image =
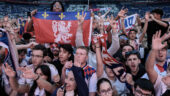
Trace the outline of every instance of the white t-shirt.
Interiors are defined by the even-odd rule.
[[[35,90],[34,95],[37,96],[46,96],[44,88],[43,89],[39,89],[39,88],[38,86]]]
[[[167,90],[167,86],[163,83],[162,78],[158,73],[158,75],[157,79],[154,85],[155,93],[156,91],[156,96],[160,96]]]
[[[86,78],[87,84],[88,82],[89,91],[90,92],[96,92],[97,86],[96,87],[97,83],[97,77],[96,73],[93,73],[93,74],[89,80],[87,81],[87,80]]]
[[[54,65],[46,63],[43,64],[46,65],[50,68],[51,74],[51,80],[54,81],[54,79],[53,79],[57,74],[58,76],[58,71],[55,67]],[[28,85],[32,86],[34,80],[32,79],[28,79],[21,77],[20,78],[18,81],[19,84],[30,84]],[[35,69],[32,63],[31,65],[30,65],[29,65],[26,67],[32,68],[34,71]]]

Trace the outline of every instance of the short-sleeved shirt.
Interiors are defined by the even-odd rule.
[[[87,66],[83,67],[83,68],[85,79],[86,82],[89,88],[89,92],[96,92],[97,86],[96,87],[97,83],[97,79],[96,70],[87,64],[85,65]]]
[[[53,82],[53,77],[57,75],[58,75],[58,70],[56,69],[54,65],[46,63],[43,64],[46,65],[50,68],[51,74],[51,79]],[[19,84],[30,84],[28,85],[32,86],[34,80],[32,79],[25,79],[27,78],[20,77],[20,79],[18,81]],[[31,68],[34,70],[36,69],[34,68],[33,64],[27,66]]]

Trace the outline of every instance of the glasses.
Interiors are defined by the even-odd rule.
[[[152,96],[152,94],[145,94],[140,91],[141,90],[136,90],[135,92],[135,96]]]
[[[112,88],[110,88],[106,90],[102,90],[100,91],[101,95],[110,94],[112,94]]]
[[[30,55],[33,57],[31,58],[42,58],[44,56],[36,55],[32,55],[34,54]]]

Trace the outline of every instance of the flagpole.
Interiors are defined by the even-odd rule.
[[[89,9],[89,0],[88,1],[88,11]]]

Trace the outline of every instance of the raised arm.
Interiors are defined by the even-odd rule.
[[[25,45],[25,44],[20,45],[16,45],[17,50],[24,49],[31,48],[38,44],[39,43],[33,42],[31,42]]]
[[[83,23],[86,16],[86,12],[85,15],[83,11],[82,13],[83,14],[79,16],[78,19],[78,26],[76,36],[76,42],[75,40],[76,44],[76,47],[80,46],[84,46],[83,37]]]
[[[156,82],[158,75],[159,74],[155,71],[154,66],[156,55],[156,53],[167,45],[167,43],[162,44],[162,41],[160,37],[161,33],[160,30],[159,32],[155,32],[157,33],[153,35],[152,40],[152,48],[149,54],[148,58],[146,62],[146,70],[150,80],[153,84]]]
[[[115,20],[117,20],[121,18],[119,17],[124,17],[125,15],[128,11],[127,7],[126,9],[121,9],[118,14],[114,19]]]
[[[148,25],[149,17],[150,13],[148,12],[146,12],[145,15],[145,22],[142,34],[141,35],[139,38],[139,43],[141,43],[146,33]]]
[[[105,16],[109,13],[111,9],[109,9],[103,16],[102,14],[103,18],[105,18]]]
[[[117,29],[117,25],[115,20],[110,20],[109,19],[112,30],[112,42],[110,48],[107,50],[110,55],[113,56],[117,51],[120,47],[119,38],[118,39]]]
[[[54,86],[49,82],[41,78],[40,76],[33,72],[34,71],[30,68],[24,68],[21,70],[23,73],[23,77],[28,79],[32,79],[36,81],[38,86],[41,88],[43,88],[47,91],[51,93],[53,93],[56,88],[54,87],[56,86]]]
[[[34,31],[33,22],[33,20],[31,18],[28,22],[28,25],[26,31],[27,29],[27,33],[28,32]],[[33,10],[31,13],[31,17],[36,14],[37,10],[37,9]]]
[[[104,71],[103,64],[101,53],[101,48],[98,40],[97,39],[96,37],[95,47],[96,45],[96,56],[97,64],[97,68],[96,72],[97,74],[97,78],[101,78],[101,77],[103,74],[103,69]]]
[[[124,34],[127,36],[128,36],[128,35],[125,29],[124,18],[124,17],[119,18],[121,19],[122,32]]]
[[[164,41],[170,38],[170,32],[165,34],[161,37],[162,41]]]
[[[155,18],[154,17],[151,13],[150,15],[151,19],[158,23],[160,25],[164,27],[168,27],[168,24],[162,21]]]
[[[3,64],[3,68],[6,74],[9,78],[10,85],[13,90],[15,90],[20,93],[24,93],[29,92],[30,87],[27,85],[19,85],[15,76],[16,76],[16,72],[7,64],[5,64],[6,66],[6,68]]]

